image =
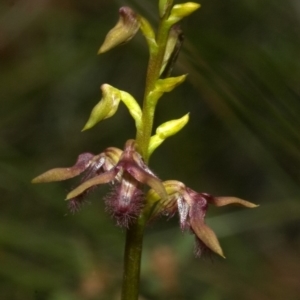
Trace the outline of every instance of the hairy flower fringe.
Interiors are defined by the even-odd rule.
[[[196,235],[195,236],[194,253],[195,257],[202,257],[207,256],[211,257],[212,252],[213,253]]]
[[[84,204],[88,202],[85,198],[85,195],[81,195],[72,199],[68,200],[68,204],[67,205],[69,211],[73,214],[77,213],[82,207]]]
[[[144,196],[143,192],[137,188],[131,196],[129,200],[121,191],[121,184],[118,184],[113,187],[111,191],[105,198],[106,210],[112,217],[116,221],[116,225],[120,227],[129,228],[130,224],[135,220],[140,213],[143,206]]]

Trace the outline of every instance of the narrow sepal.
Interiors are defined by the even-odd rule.
[[[203,222],[199,222],[199,220],[193,220],[191,217],[190,222],[190,224],[194,232],[199,239],[211,250],[222,257],[225,258],[222,249],[216,236],[213,230],[209,227]]]
[[[140,18],[131,8],[127,7],[121,7],[119,11],[119,20],[115,27],[110,30],[106,36],[104,41],[98,52],[100,54],[105,52],[132,39],[138,31],[140,24],[139,20]]]
[[[208,202],[216,206],[220,206],[219,207],[232,204],[235,205],[242,206],[248,208],[255,208],[259,206],[260,205],[257,205],[248,201],[235,197],[210,197],[212,198],[207,198]]]
[[[72,178],[78,175],[87,169],[90,164],[92,159],[94,155],[90,153],[84,153],[79,155],[77,160],[73,167],[65,168],[56,168],[49,170],[42,174],[36,177],[32,180],[32,183],[44,183],[48,182],[61,181]]]
[[[84,182],[69,193],[68,194],[66,198],[66,200],[68,200],[74,198],[78,196],[84,192],[88,189],[94,186],[101,184],[109,183],[109,182],[113,181],[117,174],[118,170],[115,168],[107,172],[103,173]]]

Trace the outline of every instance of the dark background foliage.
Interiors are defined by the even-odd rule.
[[[146,231],[142,271],[141,299],[204,300],[243,299],[255,300],[299,299],[300,258],[299,213],[300,120],[299,84],[300,76],[300,6],[297,0],[278,1],[266,0],[201,0],[202,8],[181,23],[186,38],[174,74],[190,73],[187,82],[160,100],[155,125],[190,112],[191,121],[179,134],[165,142],[153,155],[151,166],[162,179],[176,179],[182,181],[195,190],[220,195],[234,195],[259,204],[259,208],[254,210],[230,207],[212,208],[208,213],[208,222],[218,235],[227,259],[212,258],[198,259],[193,258],[193,238],[180,232],[176,218],[168,221],[161,219]],[[36,175],[52,167],[73,165],[78,154],[87,151],[98,153],[109,146],[123,147],[124,142],[135,135],[133,122],[122,104],[116,115],[84,133],[79,132],[89,116],[91,109],[101,97],[99,86],[105,82],[131,93],[138,99],[142,98],[148,53],[143,37],[139,34],[130,43],[101,56],[95,55],[107,31],[116,23],[119,6],[129,5],[148,18],[153,24],[157,23],[157,1],[28,0],[4,1],[0,3],[0,231],[0,298],[10,300],[35,300],[118,299],[122,273],[122,260],[125,232],[116,227],[105,211],[102,199],[107,191],[105,187],[99,188],[81,212],[74,215],[69,213],[63,200],[67,191],[76,185],[76,181],[32,186],[29,181]]]

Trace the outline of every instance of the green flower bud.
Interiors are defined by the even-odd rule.
[[[135,99],[128,93],[117,89],[107,84],[102,84],[101,88],[103,96],[100,102],[94,107],[88,120],[82,131],[89,129],[96,125],[97,123],[114,115],[118,108],[120,101],[122,101],[126,106],[128,108],[129,112],[135,121],[137,129],[139,129],[141,125],[142,113],[141,109],[139,105]]]
[[[155,87],[154,91],[157,92],[162,92],[162,93],[171,91],[176,87],[182,83],[186,79],[187,75],[186,74],[179,76],[175,77],[171,77],[163,79],[158,79],[155,85]]]
[[[174,6],[172,9],[169,17],[168,20],[171,24],[174,24],[181,20],[183,18],[189,15],[198,9],[201,5],[197,3],[191,2],[186,2],[188,3],[179,4]]]
[[[168,137],[173,135],[180,131],[188,122],[189,120],[189,114],[187,114],[182,117],[182,118],[174,120],[169,121],[162,124],[156,129],[156,133],[160,138],[165,139]]]
[[[151,102],[155,104],[159,98],[163,95],[163,93],[172,91],[175,87],[181,84],[185,79],[187,75],[180,75],[182,76],[175,77],[171,77],[163,79],[158,79],[155,84],[154,90],[149,93],[149,98]]]
[[[153,153],[156,148],[167,138],[177,133],[188,123],[189,119],[189,114],[185,114],[182,118],[174,120],[169,121],[162,124],[156,129],[156,133],[155,135],[151,137],[149,146],[148,150],[149,156]]]
[[[120,15],[118,23],[108,33],[103,43],[98,52],[100,54],[105,52],[119,45],[127,42],[134,37],[138,30],[140,26],[140,18],[131,8],[127,7],[121,7],[119,11],[119,15]]]
[[[89,118],[82,131],[84,131],[91,128],[101,121],[114,115],[118,108],[119,103],[121,98],[121,95],[119,90],[107,84],[103,84],[101,87],[103,97],[100,101],[93,109]]]
[[[164,17],[164,16],[169,9],[173,3],[173,0],[160,0],[159,3],[159,14],[161,18]]]

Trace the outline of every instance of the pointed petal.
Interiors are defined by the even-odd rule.
[[[215,205],[219,207],[227,205],[232,204],[249,208],[254,208],[260,206],[255,204],[239,198],[233,197],[213,197],[209,199],[208,198],[208,202]]]
[[[94,186],[101,184],[107,183],[114,180],[118,171],[119,170],[115,168],[107,172],[101,174],[86,181],[73,190],[67,195],[66,200],[68,200],[76,197],[81,194],[88,189]]]
[[[194,232],[201,241],[210,249],[217,254],[224,258],[225,258],[222,249],[216,236],[212,229],[205,224],[204,222],[200,222],[196,220],[190,219],[190,223],[192,228]]]
[[[47,182],[60,181],[75,177],[87,169],[94,155],[90,153],[84,153],[79,155],[77,160],[74,166],[67,168],[55,168],[48,171],[36,177],[32,180],[32,183],[42,183]]]

